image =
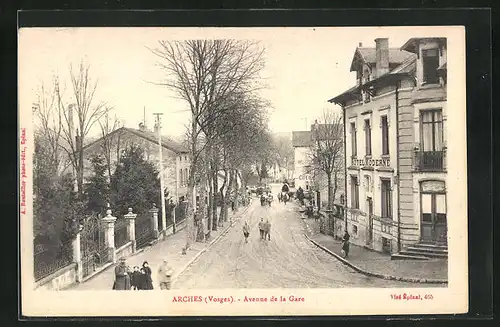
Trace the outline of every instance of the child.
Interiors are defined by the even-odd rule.
[[[139,285],[140,273],[139,268],[138,266],[134,266],[133,271],[131,274],[131,286],[132,290],[139,290],[140,288],[139,289],[140,283]]]

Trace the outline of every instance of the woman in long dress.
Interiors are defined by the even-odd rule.
[[[131,288],[131,284],[129,272],[129,268],[127,267],[125,258],[121,258],[119,263],[115,268],[115,281],[113,289],[118,290],[130,290]]]
[[[347,230],[346,230],[342,240],[342,249],[344,256],[344,258],[348,258],[349,250],[349,242],[350,236]]]
[[[152,273],[152,271],[147,261],[144,261],[142,268],[143,269],[145,274],[145,278],[143,288],[145,290],[153,290]]]

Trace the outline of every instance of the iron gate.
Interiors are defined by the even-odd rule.
[[[151,218],[147,213],[142,215],[138,215],[136,219],[135,225],[136,239],[136,248],[138,249],[146,246],[154,239],[153,224]]]
[[[89,276],[101,266],[108,262],[108,249],[105,238],[105,227],[99,214],[93,214],[82,221],[83,228],[81,232],[81,247],[82,265],[83,277]]]

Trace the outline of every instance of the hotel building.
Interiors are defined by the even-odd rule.
[[[356,73],[356,85],[329,101],[342,106],[344,115],[346,171],[346,224],[354,244],[393,254],[393,258],[425,258],[447,256],[446,174],[446,38],[412,38],[399,48],[390,48],[388,38],[375,39],[375,47],[368,48],[361,45],[355,50],[350,71]]]

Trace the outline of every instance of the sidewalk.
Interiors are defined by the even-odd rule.
[[[219,227],[218,231],[211,231],[211,238],[203,243],[195,241],[185,255],[182,255],[182,250],[186,243],[186,233],[185,229],[167,237],[164,241],[159,242],[154,245],[134,254],[127,258],[127,264],[132,267],[135,266],[142,266],[143,261],[147,261],[152,270],[153,285],[155,289],[159,289],[157,274],[157,270],[163,259],[167,258],[169,265],[174,269],[173,282],[174,284],[177,277],[181,273],[213,244],[219,240],[219,238],[224,236],[232,225],[228,220],[223,227]],[[78,284],[68,289],[73,290],[111,290],[114,280],[114,264],[107,269],[96,275],[83,283]],[[239,209],[235,214],[229,210],[229,216],[233,223],[241,217],[252,205],[250,202],[250,205]]]
[[[340,260],[353,268],[359,268],[359,272],[378,277],[388,279],[401,280],[424,283],[435,283],[448,281],[448,260],[438,259],[425,261],[409,260],[392,260],[390,255],[370,250],[363,247],[350,244],[349,258],[345,259],[340,257],[341,249],[341,242],[334,239],[332,236],[319,233],[319,221],[310,218],[302,220],[306,224],[307,235],[313,243],[328,250]]]

